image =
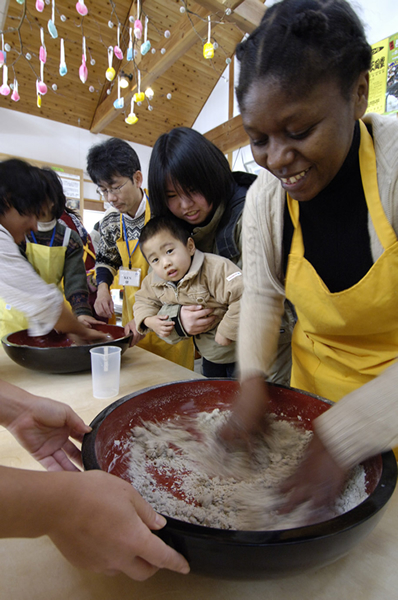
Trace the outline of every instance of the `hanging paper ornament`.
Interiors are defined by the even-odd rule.
[[[120,76],[118,76],[118,87],[117,85],[118,91],[118,98],[114,101],[114,105],[113,103],[115,109],[122,109],[124,106],[124,98],[121,97],[121,93]]]
[[[60,43],[60,61],[59,72],[61,76],[65,76],[67,73],[67,66],[65,60],[65,55],[64,40],[65,39],[61,38]]]
[[[153,111],[153,106],[152,105],[148,105],[148,109],[149,111]]]
[[[113,28],[114,27],[114,23],[110,20],[109,22],[108,20],[108,26],[109,28]]]
[[[132,61],[133,59],[133,48],[132,33],[132,29],[130,26],[129,31],[129,44],[127,49],[127,53],[126,55],[127,61]]]
[[[41,96],[38,87],[38,80],[36,80],[36,85],[37,103],[37,107],[40,108],[42,103]]]
[[[17,0],[17,3],[21,4],[25,4],[24,3],[25,0]]]
[[[168,37],[169,39],[171,34],[169,30],[165,30],[164,33],[164,37],[168,39]]]
[[[25,58],[29,61],[30,61],[32,57],[30,53],[26,53]]]
[[[90,65],[94,66],[96,63],[95,59],[91,58],[90,61]]]
[[[18,91],[18,83],[17,79],[14,79],[13,94],[12,92],[11,98],[13,101],[17,102],[21,99],[20,98]]]
[[[142,45],[140,51],[141,51],[141,55],[145,55],[150,49],[151,48],[151,44],[149,40],[147,40],[147,33],[148,21],[148,17],[145,17],[145,24],[144,37],[144,41]]]
[[[40,29],[41,44],[39,54],[39,58],[40,62],[45,63],[46,63],[47,58],[46,45],[45,47],[44,36],[44,31],[42,27]]]
[[[134,23],[134,34],[136,38],[137,39],[141,39],[142,35],[142,24],[140,20],[140,7],[139,0],[137,0],[137,17]]]
[[[123,60],[123,53],[120,47],[120,24],[118,24],[117,33],[117,44],[118,45],[114,46],[114,53],[117,59],[122,60]]]
[[[78,13],[82,16],[86,16],[88,14],[88,10],[85,4],[84,0],[78,0],[78,2],[76,4],[76,9]]]
[[[4,48],[7,53],[11,51],[11,47],[10,44],[6,43],[4,46]]]
[[[227,65],[230,65],[231,63],[231,58],[229,57],[227,57],[225,61]]]
[[[5,96],[9,95],[10,91],[10,87],[8,85],[8,67],[4,63],[3,68],[3,83],[1,87],[0,88],[0,94],[4,96]]]
[[[82,83],[85,84],[87,80],[88,76],[88,70],[86,64],[86,40],[85,36],[83,36],[82,45],[82,63],[79,68],[79,77]]]
[[[61,14],[60,19],[62,22],[66,22],[67,18],[64,14]]]
[[[153,99],[154,95],[154,91],[150,87],[146,89],[145,94],[145,95],[150,102]]]
[[[107,80],[112,82],[116,74],[115,70],[112,66],[113,56],[113,49],[110,45],[110,47],[108,47],[108,68],[105,75]]]
[[[205,59],[210,59],[214,57],[214,47],[210,40],[211,38],[211,25],[210,14],[208,17],[208,40],[206,44],[204,44],[203,49],[203,55]]]
[[[92,94],[95,90],[94,86],[90,86],[89,89],[89,90]]]
[[[137,88],[138,92],[133,95],[133,101],[139,103],[137,102],[141,102],[145,100],[145,93],[141,92],[141,77],[140,70],[138,70],[137,75]]]
[[[43,0],[36,0],[36,2],[35,7],[38,12],[43,12],[44,8],[45,5]]]
[[[42,61],[40,64],[40,80],[37,84],[37,87],[38,91],[41,95],[45,95],[47,92],[47,87],[45,83],[44,82],[44,64]]]
[[[172,94],[170,93],[168,93],[166,97],[169,101],[170,100],[172,99]]]
[[[1,33],[2,49],[0,52],[0,67],[2,67],[6,62],[6,55],[4,39],[4,35],[2,34]]]
[[[55,83],[51,85],[52,89],[54,92],[57,91],[58,88],[57,83],[56,85]]]
[[[54,39],[58,37],[58,34],[57,29],[55,25],[55,0],[52,0],[52,17],[48,22],[48,30],[52,38],[54,38]]]
[[[162,48],[160,52],[161,52],[162,56],[163,55],[166,53],[166,49],[164,48]]]
[[[134,124],[138,121],[138,117],[135,115],[134,110],[134,99],[132,99],[131,102],[131,109],[129,115],[125,118],[125,122],[130,125]]]

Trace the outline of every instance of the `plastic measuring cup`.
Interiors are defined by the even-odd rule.
[[[121,348],[117,346],[100,346],[90,349],[91,359],[92,384],[93,388],[93,396],[98,399],[109,398],[115,396],[119,393],[120,372],[121,352]]]

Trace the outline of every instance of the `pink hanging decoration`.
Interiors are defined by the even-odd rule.
[[[42,95],[45,95],[47,92],[47,86],[44,82],[44,64],[42,61],[40,64],[40,81],[37,82],[37,88],[38,92]]]
[[[82,45],[82,63],[80,67],[79,68],[79,77],[82,83],[85,84],[87,80],[88,76],[88,70],[86,64],[86,41],[85,36],[83,36]]]
[[[76,4],[76,9],[78,13],[82,16],[86,16],[88,14],[88,10],[84,2],[84,0],[78,0],[78,2]]]
[[[120,25],[118,25],[117,34],[117,44],[118,45],[114,46],[114,54],[119,60],[123,60],[123,53],[120,47]]]
[[[43,0],[36,0],[36,2],[35,7],[38,12],[43,12],[44,8],[45,5]]]
[[[44,41],[44,31],[42,27],[40,29],[41,42],[41,46],[39,52],[39,59],[41,63],[46,63],[47,57],[46,47]]]
[[[21,99],[20,98],[18,91],[18,82],[15,78],[14,81],[14,88],[12,93],[11,98],[13,101],[17,102]]]
[[[136,39],[141,39],[142,35],[142,28],[143,30],[142,24],[140,20],[140,7],[139,0],[137,0],[137,18],[134,23],[134,35]]]
[[[82,83],[85,84],[87,80],[88,76],[88,70],[86,64],[86,60],[83,54],[82,57],[82,63],[79,68],[79,76]]]
[[[5,65],[3,65],[3,83],[1,87],[0,88],[0,94],[4,96],[5,96],[9,95],[10,91],[10,87],[8,85],[8,67]]]

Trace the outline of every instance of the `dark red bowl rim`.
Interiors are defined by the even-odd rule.
[[[186,537],[198,537],[202,539],[208,538],[221,544],[257,545],[294,544],[319,538],[334,536],[357,526],[372,517],[385,506],[391,497],[395,489],[397,481],[397,462],[394,454],[391,450],[379,455],[382,464],[380,478],[373,492],[359,505],[343,514],[317,524],[282,530],[260,531],[228,530],[212,528],[189,523],[164,515],[167,520],[165,530],[169,529]],[[208,378],[177,381],[144,388],[117,400],[100,412],[90,424],[92,431],[84,436],[82,447],[82,453],[83,465],[86,470],[94,469],[101,470],[96,458],[95,449],[96,437],[101,425],[108,415],[124,403],[139,395],[155,389],[179,384],[208,381],[220,381],[220,378]],[[304,395],[313,397],[332,406],[335,403],[296,388],[269,383],[268,385],[289,389]],[[230,380],[226,377],[223,381]]]

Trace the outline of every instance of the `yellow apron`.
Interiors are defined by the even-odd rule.
[[[62,292],[61,284],[63,277],[66,250],[68,246],[71,232],[71,228],[66,228],[62,246],[48,246],[36,243],[26,242],[26,255],[30,263],[41,278],[48,284],[54,284],[58,286]],[[29,327],[29,321],[24,313],[9,305],[2,299],[0,299],[0,337]]]
[[[313,267],[304,257],[304,247],[299,217],[299,203],[288,196],[288,205],[294,228],[286,279],[286,296],[294,304],[298,317],[292,340],[292,351],[293,361],[291,385],[335,401],[368,382],[381,373],[396,360],[398,352],[398,244],[396,235],[385,214],[380,199],[377,182],[376,162],[373,141],[364,124],[360,121],[361,135],[359,158],[361,175],[367,206],[375,229],[384,251],[365,276],[353,286],[340,292],[331,293]]]
[[[194,362],[194,348],[192,338],[179,342],[174,345],[168,344],[162,340],[153,332],[149,332],[142,341],[137,344],[139,346],[180,365],[193,370]],[[120,218],[120,236],[116,243],[122,262],[123,268],[141,269],[141,282],[147,274],[149,266],[146,260],[140,251],[138,239],[129,240],[127,245],[123,231],[123,216],[121,213]],[[135,294],[139,287],[129,285],[124,287],[122,314],[122,324],[124,326],[134,318],[133,311],[133,306],[135,298]],[[146,201],[145,224],[150,218],[150,210],[148,201]]]

